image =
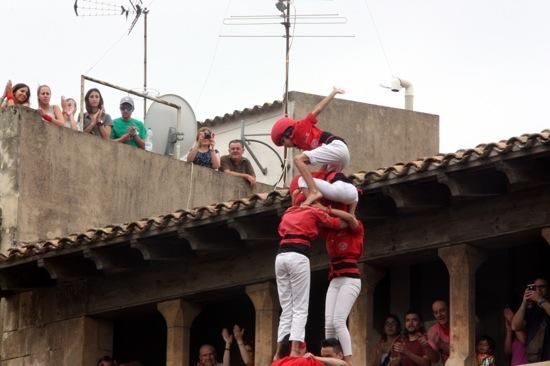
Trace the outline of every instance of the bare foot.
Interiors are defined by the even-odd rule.
[[[323,198],[323,196],[320,191],[316,191],[310,190],[310,192],[306,199],[302,204],[301,206],[309,206],[313,203],[317,201],[322,198]]]

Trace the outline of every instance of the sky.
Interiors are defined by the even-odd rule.
[[[323,95],[329,93],[334,84],[347,90],[341,98],[399,108],[404,106],[404,93],[393,93],[379,86],[396,76],[411,81],[414,87],[414,110],[440,115],[440,152],[449,152],[526,133],[536,133],[550,127],[546,114],[550,71],[550,22],[546,19],[550,11],[550,2],[546,0],[513,1],[509,0],[293,0],[292,11],[298,14],[337,14],[346,20],[346,24],[294,25],[294,35],[324,35],[333,37],[293,38],[290,56],[290,90]],[[159,94],[179,94],[191,105],[198,121],[283,98],[284,86],[284,41],[282,25],[225,25],[223,20],[233,16],[278,15],[274,0],[143,0],[148,9],[148,88]],[[3,28],[0,62],[0,79],[27,83],[32,89],[32,107],[36,106],[36,87],[41,84],[49,84],[56,103],[62,95],[79,99],[81,74],[135,90],[143,89],[143,19],[139,20],[132,32],[127,34],[133,16],[126,20],[122,15],[104,16],[76,16],[73,9],[74,0],[2,0],[0,4],[0,23]],[[100,86],[105,99],[107,112],[118,116],[118,101],[124,94]],[[82,8],[93,5],[104,8],[103,4],[129,7],[128,0],[79,0],[82,14],[91,12]],[[137,117],[142,116],[142,108],[137,104]],[[220,37],[220,35],[255,36],[251,37]],[[98,86],[87,82],[86,89]],[[332,36],[353,35],[347,39]]]

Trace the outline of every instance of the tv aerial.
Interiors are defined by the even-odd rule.
[[[146,127],[150,128],[154,131],[153,138],[153,152],[166,155],[174,155],[178,160],[182,154],[187,152],[193,145],[195,141],[197,130],[197,123],[194,112],[188,102],[180,96],[173,94],[167,94],[159,97],[159,99],[175,104],[181,107],[180,111],[181,115],[181,126],[178,126],[178,114],[176,109],[166,105],[154,101],[149,108],[144,119]],[[179,151],[174,151],[178,141],[182,141],[180,144]]]
[[[220,35],[220,37],[234,37],[241,38],[245,37],[258,38],[285,38],[285,85],[283,105],[285,116],[288,116],[288,110],[289,58],[292,38],[353,38],[355,35],[294,35],[294,28],[291,35],[291,28],[297,24],[308,25],[333,24],[347,24],[347,18],[339,16],[339,14],[297,14],[294,8],[294,14],[291,14],[291,5],[293,8],[293,0],[277,0],[274,7],[281,13],[272,15],[244,15],[232,16],[223,19],[223,24],[230,26],[268,25],[279,24],[283,25],[285,31],[284,35]]]
[[[128,30],[128,35],[130,34],[141,16],[144,15],[144,71],[143,94],[148,94],[147,85],[147,16],[149,12],[148,8],[144,6],[142,0],[128,0],[129,5],[125,6],[121,4],[111,3],[99,0],[75,0],[73,7],[75,12],[76,16],[124,16],[127,21],[129,16],[133,16],[133,19]],[[145,97],[143,101],[144,105],[143,114],[145,120],[145,118],[147,107],[147,100]]]

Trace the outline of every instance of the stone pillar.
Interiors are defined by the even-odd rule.
[[[195,304],[189,302],[182,299],[178,299],[157,303],[157,309],[163,316],[166,322],[167,330],[167,343],[166,366],[189,366],[190,350],[190,330],[193,321],[200,311],[200,307]]]
[[[548,228],[544,228],[541,230],[541,234],[542,236],[549,245],[550,245],[550,227],[546,227]]]
[[[475,277],[476,271],[480,265],[485,260],[483,253],[476,248],[466,244],[458,245],[439,249],[438,254],[445,263],[449,273],[449,295],[450,317],[450,356],[445,366],[472,366],[477,365],[476,359],[475,340]]]
[[[255,309],[255,366],[259,366],[270,365],[276,348],[278,323],[279,305],[276,287],[271,281],[258,284],[252,285],[246,287],[246,292],[253,304]]]
[[[371,356],[373,352],[376,337],[373,325],[374,303],[373,303],[375,287],[384,276],[385,272],[365,264],[360,264],[360,268],[362,273],[362,286],[361,291],[354,305],[350,314],[348,323],[352,341],[353,356],[352,361],[354,365],[368,365],[372,364]]]

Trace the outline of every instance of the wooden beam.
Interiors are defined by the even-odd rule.
[[[414,251],[430,249],[464,242],[473,243],[521,233],[539,233],[542,228],[550,226],[550,186],[543,186],[536,189],[525,191],[514,192],[495,197],[489,200],[463,201],[436,211],[428,211],[415,215],[391,217],[382,222],[366,226],[366,258],[380,258]]]
[[[448,203],[448,195],[438,183],[432,182],[434,183],[428,183],[405,185],[393,185],[381,188],[382,193],[391,198],[394,202],[396,207],[400,213],[409,213],[432,209],[441,207]]]
[[[438,182],[445,185],[449,190],[453,199],[474,199],[492,197],[506,193],[506,184],[505,177],[501,174],[494,171],[482,172],[476,171],[475,174],[466,172],[461,172],[450,174],[441,173],[437,175]]]
[[[194,252],[200,255],[205,254],[235,250],[243,246],[237,233],[224,225],[217,225],[213,227],[188,229],[182,228],[178,231],[178,237],[187,241]]]
[[[60,256],[62,257],[42,258],[38,259],[37,263],[38,267],[46,270],[52,280],[63,281],[69,281],[89,276],[95,274],[96,268],[88,263],[90,262],[80,257],[74,256]]]
[[[140,252],[145,261],[170,261],[179,260],[191,254],[191,249],[186,241],[177,237],[158,237],[160,238],[132,239],[130,242],[130,246]]]
[[[140,254],[128,246],[123,247],[107,248],[85,248],[83,251],[84,258],[90,259],[95,265],[96,269],[104,272],[115,273],[143,266],[145,264]]]
[[[18,292],[25,291],[41,287],[51,286],[55,284],[55,282],[51,280],[46,271],[36,266],[26,266],[10,268],[9,270],[0,271],[0,294],[3,296],[13,292]]]
[[[529,187],[533,187],[550,183],[550,173],[548,166],[550,163],[547,159],[538,159],[526,160],[524,159],[520,161],[508,160],[510,161],[503,161],[496,164],[496,168],[505,175],[512,190],[524,189]]]
[[[259,243],[264,242],[271,243],[279,240],[277,230],[280,219],[278,216],[266,217],[261,218],[261,224],[257,218],[247,218],[231,219],[227,221],[228,228],[235,230],[238,234],[241,240],[248,243]]]

